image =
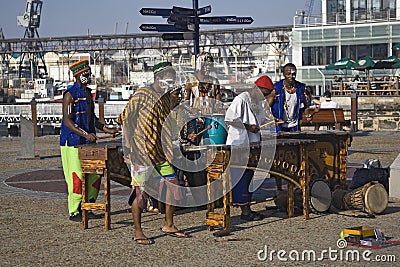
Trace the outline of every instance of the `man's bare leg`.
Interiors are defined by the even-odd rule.
[[[134,224],[134,229],[135,227],[134,234],[134,240],[139,243],[144,244],[151,244],[154,242],[153,241],[147,238],[144,234],[142,230],[141,223],[141,218],[142,210],[139,208],[138,201],[135,199],[133,202],[131,207]]]

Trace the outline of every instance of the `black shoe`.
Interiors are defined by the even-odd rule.
[[[78,222],[82,222],[82,217],[81,213],[78,213],[78,214],[71,216],[69,216],[69,220],[71,221]]]
[[[88,219],[99,219],[103,217],[102,215],[93,213],[92,211],[88,211],[87,213]]]
[[[251,212],[251,213],[246,215],[242,214],[241,214],[240,218],[243,220],[250,221],[256,221],[261,220],[265,218],[265,216],[259,213],[252,211]]]

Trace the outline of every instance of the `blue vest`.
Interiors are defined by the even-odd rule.
[[[85,131],[89,133],[94,133],[95,131],[94,125],[89,126],[89,120],[88,115],[89,109],[88,105],[86,101],[86,95],[84,91],[78,83],[74,83],[74,85],[68,88],[65,93],[69,92],[72,96],[74,100],[72,111],[74,115],[72,119],[75,124],[79,127]],[[77,134],[73,132],[67,127],[65,125],[63,120],[62,122],[60,138],[60,146],[66,146],[64,145],[72,146],[90,143],[89,141]],[[94,118],[90,121],[94,122]],[[91,116],[95,116],[92,113]]]
[[[282,79],[274,84],[275,90],[277,95],[279,95],[275,100],[273,105],[271,109],[273,116],[278,119],[281,120],[283,119],[283,115],[285,111],[284,109],[285,97],[285,92]],[[302,112],[301,103],[304,102],[304,96],[305,84],[301,83],[302,82],[295,81],[296,95],[297,96],[296,113],[298,114],[298,118],[299,122],[300,124],[300,122],[302,118]],[[280,124],[276,126],[276,131],[278,132],[282,129]],[[295,128],[294,130],[296,131],[300,131],[300,125],[299,123]]]

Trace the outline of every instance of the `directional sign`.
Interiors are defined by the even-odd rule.
[[[180,30],[189,31],[195,31],[195,25],[194,23],[182,22],[184,23],[180,22],[176,22],[174,25],[175,28]]]
[[[195,22],[195,18],[192,16],[188,16],[180,15],[172,13],[169,17],[168,20],[168,22],[188,22],[193,23]]]
[[[233,24],[250,24],[254,21],[252,17],[236,17],[236,22]]]
[[[211,5],[209,5],[198,9],[197,11],[197,15],[202,15],[211,13]]]
[[[194,9],[190,9],[181,7],[173,6],[172,12],[175,14],[183,15],[188,16],[193,16],[195,15],[195,11]]]
[[[185,32],[187,33],[166,33],[162,34],[162,39],[165,40],[193,40],[194,38],[194,33],[190,32]]]
[[[142,24],[139,28],[143,31],[148,31],[167,32],[181,32],[186,30],[184,30],[175,28],[174,25],[166,24]]]
[[[140,11],[140,12],[142,15],[155,16],[163,16],[167,17],[171,14],[172,10],[171,9],[153,8],[142,8]]]
[[[202,24],[227,24],[236,23],[236,16],[222,16],[218,17],[200,17],[199,19],[199,23]]]

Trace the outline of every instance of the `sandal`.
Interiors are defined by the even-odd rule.
[[[184,231],[179,230],[172,232],[165,231],[161,228],[160,230],[165,234],[173,237],[180,238],[188,238],[192,237],[190,235],[183,232]]]
[[[131,238],[134,239],[132,240],[138,244],[145,245],[149,245],[154,244],[154,241],[148,238],[133,238],[135,237]]]

